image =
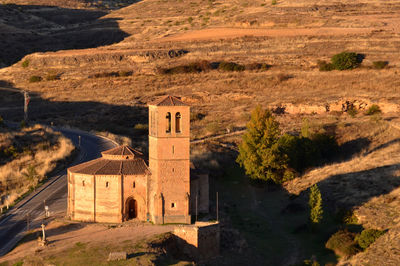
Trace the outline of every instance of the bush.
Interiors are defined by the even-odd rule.
[[[23,68],[27,68],[29,65],[30,61],[27,59],[23,61],[21,65],[22,65]]]
[[[362,55],[352,52],[344,52],[337,54],[332,57],[331,60],[333,67],[338,70],[345,70],[357,68],[361,63],[362,61]]]
[[[46,77],[46,79],[47,81],[58,80],[60,79],[58,74],[48,74]]]
[[[332,63],[327,63],[326,61],[322,60],[318,60],[317,63],[317,65],[320,71],[331,71],[335,69]]]
[[[309,137],[302,137],[285,134],[281,136],[278,142],[279,148],[281,152],[287,156],[288,160],[288,166],[293,169],[300,173],[309,167],[323,164],[331,160],[337,155],[339,148],[337,141],[334,137],[326,134],[317,133],[312,135]]]
[[[373,63],[373,67],[376,69],[383,69],[387,67],[389,63],[388,61],[374,61]]]
[[[355,233],[352,233],[346,230],[341,230],[332,235],[326,243],[325,247],[334,251],[337,255],[347,257],[349,257],[356,254],[356,253],[360,252],[360,250],[357,246],[354,240],[355,236]]]
[[[134,71],[119,71],[118,73],[120,77],[123,77],[132,76],[133,72]]]
[[[23,119],[20,123],[20,128],[24,128],[27,127],[27,122],[24,120]]]
[[[35,76],[32,76],[29,78],[29,82],[34,83],[34,82],[38,82],[42,81],[42,77],[34,75]]]
[[[205,118],[206,116],[205,114],[198,112],[191,112],[190,115],[190,120],[191,122],[198,121],[199,121]]]
[[[322,201],[322,197],[319,189],[316,183],[314,185],[310,187],[309,199],[310,215],[310,220],[313,224],[317,224],[322,220],[323,216]]]
[[[193,62],[187,65],[183,65],[177,66],[170,68],[161,68],[157,71],[161,74],[172,74],[191,73],[198,73],[210,70],[212,67],[211,63],[205,60],[201,61]]]
[[[243,65],[232,62],[221,62],[218,67],[220,70],[227,71],[243,71],[245,70],[245,66]]]
[[[357,114],[358,113],[357,109],[353,106],[351,106],[347,111],[348,115],[349,115],[354,118]]]
[[[367,115],[372,115],[376,114],[381,113],[380,107],[378,105],[374,104],[372,105],[371,105],[365,113]]]
[[[356,240],[361,248],[365,250],[367,248],[373,243],[375,242],[375,240],[384,234],[385,234],[385,231],[383,231],[372,229],[366,229],[362,231],[360,235],[356,237]]]
[[[246,70],[258,70],[265,71],[269,69],[272,66],[265,63],[249,63],[251,64],[247,64],[245,67]]]
[[[8,147],[9,148],[4,149],[3,153],[6,158],[16,158],[18,155],[17,149],[12,145]]]

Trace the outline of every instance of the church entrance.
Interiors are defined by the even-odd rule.
[[[137,217],[137,201],[132,198],[128,198],[126,204],[126,212],[128,219],[132,219]]]

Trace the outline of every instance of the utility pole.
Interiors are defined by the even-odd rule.
[[[30,229],[30,214],[29,212],[26,216],[27,220],[27,231],[31,230]]]
[[[197,223],[198,213],[198,194],[196,194],[196,220],[195,220]]]
[[[216,192],[216,214],[217,221],[218,223],[219,219],[218,204],[219,203],[218,200],[219,200],[218,197],[218,192]]]
[[[27,122],[28,122],[28,106],[30,101],[30,97],[28,92],[26,91],[22,92],[24,93],[24,121]]]

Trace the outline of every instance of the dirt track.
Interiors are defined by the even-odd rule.
[[[371,28],[307,28],[291,29],[287,28],[283,29],[256,29],[234,28],[210,28],[206,29],[197,30],[189,32],[177,34],[154,40],[157,41],[165,42],[174,41],[189,41],[204,40],[221,39],[243,37],[247,36],[264,37],[281,37],[304,36],[313,36],[311,35],[319,36],[338,35],[355,34],[370,33],[375,29]]]

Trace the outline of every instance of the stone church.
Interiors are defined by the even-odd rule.
[[[150,221],[157,224],[170,223],[191,223],[191,216],[198,212],[207,213],[209,205],[209,198],[208,175],[195,169],[190,160],[190,107],[177,97],[165,96],[149,104],[149,157],[147,161],[141,152],[127,146],[121,146],[102,152],[102,157],[68,168],[68,207],[67,214],[73,220],[97,222],[121,222],[135,218],[144,221]]]

